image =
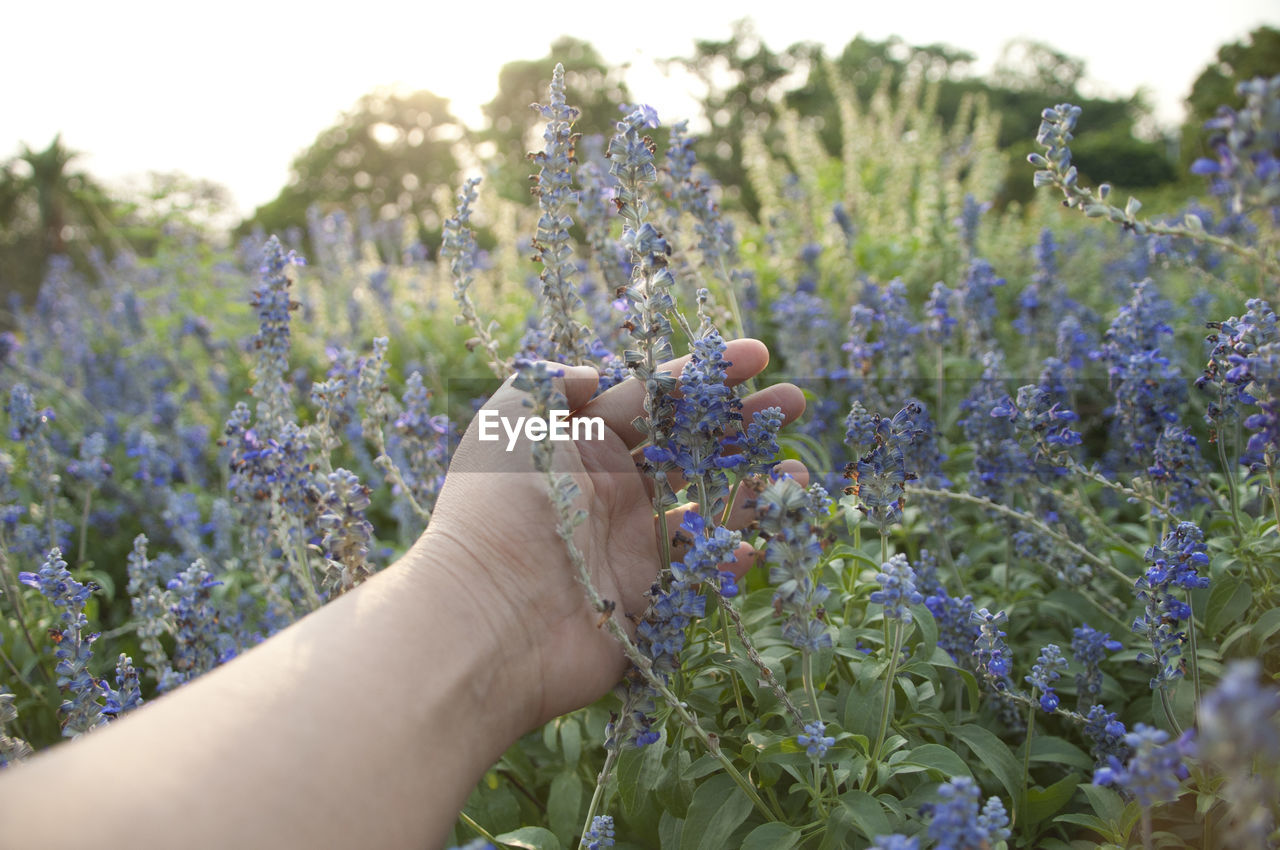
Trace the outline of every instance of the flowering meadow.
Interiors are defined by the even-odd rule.
[[[697,163],[698,139],[644,105],[623,105],[615,127],[581,127],[558,67],[540,109],[545,146],[531,156],[533,202],[515,205],[475,177],[442,205],[443,245],[420,245],[407,222],[316,212],[303,232],[260,236],[227,253],[175,235],[153,260],[101,260],[89,275],[54,262],[36,302],[0,340],[6,435],[0,454],[0,769],[96,729],[239,654],[393,562],[425,528],[460,434],[497,380],[515,373],[536,411],[557,407],[545,360],[598,368],[602,388],[631,379],[647,387],[638,465],[652,481],[655,511],[696,501],[679,528],[663,528],[658,579],[632,626],[585,580],[585,592],[632,662],[615,693],[520,740],[475,788],[451,838],[465,848],[937,848],[1277,848],[1280,763],[1280,326],[1280,77],[1245,84],[1245,105],[1210,122],[1201,201],[1152,214],[1105,184],[1088,187],[1071,163],[1071,143],[1090,118],[1071,104],[1047,105],[1023,172],[1008,174],[990,112],[974,98],[949,127],[936,122],[923,80],[862,102],[836,78],[843,149],[830,155],[810,121],[792,114],[742,140],[759,217],[732,216]],[[725,386],[725,339],[761,338],[774,358],[759,382],[790,381],[805,390],[809,410],[785,429],[775,408],[743,420],[739,390]],[[537,454],[571,559],[576,494]],[[1035,204],[991,207],[1002,181],[1035,181]],[[739,580],[723,567],[743,540],[758,549],[758,562]],[[757,518],[744,532],[727,528],[728,505],[745,496]],[[806,463],[808,484],[771,472],[782,457]],[[661,364],[691,354],[679,377]]]

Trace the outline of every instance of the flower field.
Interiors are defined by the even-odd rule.
[[[17,771],[32,752],[87,734],[242,653],[391,564],[427,527],[454,449],[486,395],[513,373],[537,412],[557,407],[547,362],[595,367],[603,388],[634,379],[647,387],[637,463],[652,488],[655,516],[691,500],[699,506],[662,535],[647,612],[615,612],[584,574],[584,592],[631,661],[614,693],[519,740],[473,790],[450,841],[463,847],[594,848],[1262,848],[1280,847],[1280,326],[1280,78],[1248,82],[1244,108],[1222,111],[1207,130],[1213,155],[1194,164],[1204,195],[1186,208],[1151,211],[1105,184],[1087,186],[1072,164],[1071,142],[1089,132],[1089,112],[1047,103],[1022,173],[1007,174],[991,114],[974,98],[948,127],[935,119],[923,81],[863,101],[837,85],[842,151],[832,156],[799,114],[741,140],[758,216],[731,213],[697,162],[698,139],[645,106],[625,106],[615,127],[582,127],[558,68],[541,107],[544,147],[531,156],[533,200],[521,206],[472,178],[441,209],[443,244],[420,244],[408,222],[315,212],[306,233],[263,234],[227,252],[174,236],[149,260],[100,260],[90,274],[55,262],[34,304],[0,340],[6,435],[0,450],[0,769]],[[772,363],[746,390],[785,380],[803,389],[808,409],[787,427],[776,408],[743,417],[740,390],[726,386],[725,342],[741,336],[766,342]],[[534,458],[572,552],[576,493],[538,446]],[[1035,182],[1035,202],[992,206],[1004,180]],[[723,568],[745,541],[757,564],[739,578]],[[782,458],[803,461],[809,481],[770,474]],[[745,530],[726,522],[736,498],[756,510]],[[690,355],[678,376],[662,364]]]

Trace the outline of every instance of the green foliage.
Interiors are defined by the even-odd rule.
[[[596,132],[609,133],[619,116],[618,105],[630,102],[621,68],[608,66],[590,43],[565,35],[552,43],[546,56],[540,59],[515,61],[505,64],[499,73],[498,92],[483,108],[489,125],[478,138],[494,145],[490,160],[494,166],[493,182],[497,183],[500,194],[513,201],[522,202],[528,197],[528,171],[524,163],[527,152],[540,148],[541,119],[532,105],[546,101],[546,86],[552,70],[559,63],[566,68],[566,84],[576,95],[573,105],[581,112],[580,125],[595,128]]]
[[[64,146],[59,133],[44,150],[34,150],[24,145],[21,153],[0,165],[0,292],[29,302],[43,278],[50,257],[71,255],[83,267],[87,267],[89,255],[96,249],[123,247],[113,224],[116,204],[90,175],[71,167],[80,154]],[[0,319],[0,326],[8,326],[10,321]]]
[[[1251,31],[1246,40],[1229,43],[1219,48],[1215,60],[1205,67],[1197,77],[1186,99],[1188,114],[1181,132],[1181,170],[1183,174],[1193,160],[1201,156],[1212,155],[1205,148],[1204,141],[1207,135],[1203,124],[1214,116],[1219,106],[1228,106],[1235,109],[1242,105],[1242,100],[1236,90],[1238,83],[1257,77],[1270,77],[1280,74],[1280,30],[1270,26],[1264,26]]]
[[[447,100],[426,91],[406,93],[380,91],[364,96],[332,126],[321,132],[311,146],[292,162],[290,180],[276,198],[261,207],[237,229],[240,236],[257,229],[280,234],[306,223],[309,208],[323,211],[368,209],[373,217],[384,220],[415,216],[423,234],[438,234],[441,223],[435,212],[435,197],[441,186],[451,186],[459,167],[452,147],[466,136],[465,129],[449,111]]]
[[[829,154],[840,154],[845,122],[841,109],[851,100],[865,104],[884,96],[903,103],[927,89],[926,114],[936,115],[947,128],[967,122],[975,107],[992,116],[996,145],[1004,151],[1020,144],[1035,131],[1037,114],[1044,104],[1068,101],[1085,106],[1100,134],[1089,154],[1095,167],[1123,185],[1144,186],[1167,182],[1174,177],[1162,147],[1133,138],[1134,124],[1149,111],[1139,98],[1124,100],[1082,97],[1077,87],[1084,74],[1084,62],[1040,43],[1016,41],[1008,45],[1000,63],[987,78],[968,74],[973,55],[946,45],[914,46],[894,37],[881,43],[858,36],[834,56],[826,56],[819,45],[798,42],[777,53],[764,44],[748,21],[739,21],[726,41],[696,41],[694,55],[672,60],[700,78],[707,89],[700,105],[710,127],[701,156],[702,165],[726,188],[726,199],[758,216],[761,202],[746,179],[749,155],[742,140],[751,133],[762,135],[770,152],[780,152],[784,139],[777,122],[790,111],[809,121]],[[991,200],[1030,200],[1029,185],[1015,180]]]
[[[812,577],[832,589],[819,616],[835,645],[803,652],[785,638],[766,570],[751,569],[726,607],[708,589],[708,617],[690,626],[680,668],[656,708],[657,743],[609,754],[599,746],[619,705],[613,696],[552,722],[513,746],[474,789],[453,838],[492,835],[501,846],[546,849],[576,846],[589,810],[615,816],[621,847],[856,848],[893,831],[924,837],[942,783],[969,777],[1016,816],[1010,847],[1137,846],[1144,838],[1171,847],[1220,847],[1233,799],[1211,764],[1195,762],[1175,801],[1148,809],[1090,781],[1094,764],[1077,713],[1039,710],[1022,681],[1045,643],[1069,644],[1072,628],[1087,618],[1127,644],[1104,663],[1100,699],[1126,722],[1191,728],[1199,699],[1233,658],[1259,658],[1271,677],[1280,666],[1280,532],[1267,497],[1275,485],[1235,463],[1243,439],[1203,428],[1204,398],[1195,395],[1181,413],[1206,446],[1222,447],[1222,463],[1203,475],[1209,502],[1189,509],[1210,536],[1211,587],[1187,595],[1196,642],[1185,650],[1190,672],[1172,692],[1154,693],[1131,624],[1143,610],[1131,591],[1171,518],[1164,496],[1139,468],[1072,465],[1066,478],[1029,482],[1002,502],[910,484],[901,525],[881,537],[848,496],[816,521],[824,549]],[[1067,216],[1048,199],[977,215],[976,201],[993,201],[1005,180],[1003,107],[1074,87],[1081,69],[1070,58],[1032,45],[1032,83],[1020,88],[955,79],[967,58],[950,50],[857,42],[836,62],[807,47],[774,55],[739,28],[729,43],[700,43],[700,57],[726,63],[738,83],[708,102],[742,120],[726,154],[714,133],[711,149],[742,169],[746,214],[732,218],[742,239],[736,277],[708,259],[689,209],[660,212],[681,304],[707,286],[707,312],[727,335],[754,334],[770,343],[777,377],[816,378],[804,356],[822,354],[844,367],[843,335],[850,309],[871,299],[867,284],[901,280],[915,316],[936,280],[958,289],[980,256],[1009,282],[994,298],[994,338],[1006,352],[1009,376],[1036,376],[1048,347],[1014,326],[1037,270],[1034,247],[1050,225],[1063,249],[1062,289],[1106,328],[1138,275],[1150,275],[1173,306],[1175,331],[1162,352],[1192,377],[1204,366],[1204,321],[1242,313],[1243,291],[1268,287],[1267,255],[1229,250],[1226,238],[1137,218],[1138,204],[1102,208],[1098,220]],[[298,160],[294,189],[264,213],[297,224],[304,198],[373,209],[399,228],[314,212],[312,266],[299,272],[293,293],[301,306],[289,362],[301,422],[314,425],[315,407],[301,391],[331,367],[330,346],[363,353],[373,337],[390,336],[388,390],[399,393],[411,368],[423,370],[441,408],[463,421],[473,400],[443,382],[483,374],[485,365],[452,315],[445,264],[413,258],[434,187],[451,180],[453,160],[425,160],[411,192],[400,168],[428,145],[448,146],[454,123],[437,97],[366,100]],[[5,382],[26,381],[58,407],[55,435],[68,446],[99,422],[79,368],[102,359],[118,374],[151,376],[147,392],[184,399],[174,424],[221,426],[233,401],[248,398],[252,374],[251,268],[205,245],[161,239],[153,258],[62,294],[86,311],[44,317],[30,324],[25,344],[47,346],[38,370],[24,359],[5,364]],[[926,547],[940,557],[938,583],[1010,617],[1011,687],[997,688],[963,655],[954,658],[937,644],[945,625],[923,604],[911,605],[912,622],[894,626],[872,597],[885,556],[897,551],[919,562]],[[525,245],[539,218],[499,180],[483,185],[473,221],[490,252],[470,293],[504,351],[515,351],[536,307]],[[118,647],[138,651],[123,566],[131,533],[140,527],[180,552],[159,494],[132,476],[138,462],[116,445],[110,498],[125,508],[120,530],[77,548],[72,568],[103,585],[88,613]],[[935,414],[948,478],[972,482],[977,449],[958,426],[959,400],[980,374],[975,340],[967,329],[946,352],[920,342],[902,356]],[[808,389],[813,410],[784,441],[784,456],[804,458],[816,477],[840,488],[847,389],[816,381]],[[50,655],[24,639],[6,592],[4,657],[25,683],[17,730],[39,746],[58,738]],[[1083,457],[1100,462],[1115,399],[1098,365],[1071,400],[1086,437]],[[89,495],[66,479],[48,494],[24,478],[13,499],[33,519],[87,522]],[[381,544],[393,551],[408,547],[421,524],[398,511],[394,480],[379,476],[370,511]],[[500,149],[526,147],[532,125],[514,118],[536,63],[515,66],[491,115],[511,118]],[[804,275],[823,313],[797,332],[777,307]],[[212,450],[202,457],[208,480],[180,482],[206,516],[226,460]],[[825,720],[830,750],[812,757],[798,739],[797,715]],[[330,461],[375,469],[365,434],[334,447]],[[255,588],[251,569],[235,561],[219,594],[233,600]],[[33,635],[53,624],[56,611],[20,590]],[[1065,578],[1050,561],[1063,551],[1091,567],[1088,581]],[[608,133],[615,113],[602,104],[574,129]],[[1113,103],[1112,142],[1123,149],[1129,105]],[[1042,534],[1048,554],[1018,553],[1013,534]],[[102,320],[129,299],[138,298],[137,325]],[[117,417],[117,429],[145,428],[154,411],[147,407]],[[791,73],[809,83],[782,106],[770,105]],[[195,317],[208,318],[210,345],[181,329]],[[1057,518],[1040,518],[1036,499],[1061,498]],[[1066,707],[1083,698],[1068,674],[1059,685]],[[15,470],[37,465],[17,444],[7,456]],[[600,268],[610,257],[579,244],[587,268]],[[854,222],[845,230],[832,217],[839,202]],[[869,379],[865,397],[899,388]],[[654,212],[677,194],[665,182]],[[604,229],[616,240],[621,223],[607,217]],[[966,206],[978,223],[961,233]],[[1113,178],[1101,156],[1089,167]]]
[[[771,588],[759,571],[748,572],[732,605],[750,640],[745,644],[710,596],[707,619],[692,626],[672,690],[714,743],[710,748],[670,706],[659,705],[660,741],[639,750],[623,746],[613,767],[588,743],[564,747],[563,720],[512,748],[492,782],[477,789],[466,811],[480,823],[489,797],[517,787],[536,800],[561,800],[529,815],[556,832],[584,777],[602,776],[602,807],[615,818],[621,846],[860,848],[890,831],[925,836],[921,807],[936,802],[940,783],[970,775],[1015,816],[1014,847],[1139,846],[1145,834],[1167,847],[1225,847],[1221,829],[1230,805],[1209,765],[1195,765],[1178,802],[1146,812],[1119,793],[1090,783],[1095,764],[1078,715],[1065,708],[1081,695],[1065,675],[1059,684],[1064,710],[1046,714],[1025,694],[1002,700],[965,658],[954,659],[936,645],[941,626],[925,606],[913,606],[914,624],[902,633],[907,656],[891,663],[888,623],[870,598],[884,548],[847,498],[824,523],[827,544],[815,579],[834,589],[823,614],[837,640],[808,659],[783,638]],[[1241,310],[1235,292],[1256,283],[1252,259],[1220,250],[1210,262],[1179,247],[1158,264],[1135,260],[1132,209],[1130,230],[1097,229],[1091,220],[1065,217],[1055,203],[1033,203],[1026,211],[988,211],[971,245],[955,226],[967,194],[990,199],[1004,178],[995,117],[972,98],[951,126],[936,118],[937,84],[906,77],[894,91],[882,81],[865,101],[829,67],[840,117],[835,156],[827,148],[829,125],[784,108],[742,136],[743,165],[761,218],[738,218],[744,257],[757,282],[745,330],[769,341],[782,376],[800,375],[794,359],[823,345],[821,334],[790,341],[778,315],[769,311],[806,271],[797,256],[820,247],[811,285],[838,323],[865,295],[855,280],[901,279],[917,306],[937,279],[959,287],[973,256],[989,257],[1011,286],[999,295],[997,334],[1009,358],[1009,375],[1034,375],[1042,355],[1011,327],[1019,296],[1036,270],[1030,253],[1047,223],[1070,249],[1063,277],[1072,296],[1104,317],[1114,316],[1135,263],[1152,275],[1180,311],[1215,316]],[[932,521],[939,505],[912,497],[902,525],[884,544],[890,552],[956,552],[955,578],[976,603],[1009,611],[1015,693],[1044,644],[1069,645],[1072,628],[1087,620],[1130,644],[1106,664],[1100,699],[1128,723],[1194,724],[1197,695],[1190,673],[1164,709],[1129,627],[1142,607],[1132,598],[1133,579],[1148,567],[1144,552],[1162,536],[1152,494],[1082,468],[1063,496],[1081,526],[1069,536],[1035,518],[1032,492],[998,505],[956,493],[949,533]],[[1192,594],[1197,645],[1187,653],[1205,691],[1230,659],[1259,654],[1273,671],[1280,656],[1280,595],[1265,566],[1279,539],[1259,481],[1236,531],[1221,505],[1196,510],[1214,544],[1212,588]],[[1073,547],[1099,572],[1084,586],[1056,577],[1048,563],[1013,552],[1010,533],[1030,529],[1051,534],[1055,547]],[[665,233],[680,279],[711,287],[715,304],[745,298],[699,259],[684,218],[674,217]],[[1107,382],[1091,379],[1072,402],[1098,446],[1106,442]],[[835,743],[820,760],[806,754],[787,702],[822,718]],[[786,438],[786,455],[803,457],[814,471],[839,467],[830,445],[808,432]],[[1167,350],[1192,375],[1202,366],[1203,330],[1183,320]],[[943,446],[952,480],[971,474],[973,449],[952,433]],[[943,368],[959,387],[978,375],[971,357],[945,357]],[[608,698],[568,719],[589,732],[618,704]],[[841,232],[830,212],[840,201],[857,221],[853,233]],[[760,796],[756,806],[720,759],[724,755]],[[959,413],[939,396],[938,418],[952,430]],[[1211,487],[1221,496],[1234,469],[1213,473]],[[820,386],[810,396],[815,407],[825,400]],[[1203,410],[1194,398],[1185,422]],[[729,309],[719,319],[736,334]],[[882,715],[889,733],[876,745]]]

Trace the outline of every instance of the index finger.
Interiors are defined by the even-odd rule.
[[[631,424],[635,419],[643,414],[643,405],[646,393],[643,384],[633,377],[605,391],[575,413],[581,416],[597,416],[633,450],[646,437]],[[724,358],[730,363],[726,371],[726,383],[731,386],[739,384],[759,374],[769,363],[769,353],[765,344],[753,339],[736,339],[726,343]],[[660,366],[677,379],[690,358],[688,354]]]

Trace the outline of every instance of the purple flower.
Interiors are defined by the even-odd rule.
[[[122,652],[118,657],[116,669],[116,689],[107,688],[102,713],[105,717],[114,720],[120,715],[141,705],[143,701],[140,690],[138,673],[133,666],[132,659]]]
[[[1098,632],[1086,623],[1074,629],[1071,647],[1076,662],[1081,666],[1082,670],[1076,677],[1079,710],[1084,711],[1093,705],[1101,693],[1102,676],[1099,666],[1108,651],[1114,652],[1122,648],[1122,644],[1118,641],[1111,639],[1109,633]]]
[[[813,721],[805,725],[803,733],[797,736],[798,745],[805,747],[810,758],[821,759],[835,743],[834,737],[825,736],[825,723],[818,721]]]
[[[213,589],[222,584],[209,573],[202,561],[197,560],[187,569],[169,581],[167,588],[169,592],[168,619],[172,626],[174,645],[171,668],[167,670],[158,684],[159,690],[168,691],[204,673],[234,656],[235,650],[228,635],[219,628],[220,612],[213,595]]]
[[[1261,667],[1256,659],[1232,661],[1216,687],[1202,699],[1198,711],[1198,754],[1216,766],[1225,778],[1223,796],[1231,813],[1229,837],[1240,847],[1265,847],[1274,827],[1273,807],[1277,798],[1274,771],[1255,770],[1255,765],[1272,766],[1280,763],[1280,692],[1271,684],[1259,684]]]
[[[57,685],[66,698],[60,707],[63,736],[76,737],[105,723],[101,701],[105,696],[106,689],[103,683],[91,675],[88,668],[92,657],[91,644],[98,638],[98,634],[87,634],[88,620],[84,612],[85,603],[98,586],[91,583],[83,584],[72,577],[57,547],[49,551],[48,556],[38,572],[19,572],[19,581],[36,589],[60,611],[59,618],[60,628],[50,632],[55,636]]]
[[[736,438],[725,438],[740,425],[742,404],[727,382],[727,367],[732,365],[724,359],[725,344],[717,330],[705,323],[701,334],[694,342],[689,362],[684,367],[678,382],[680,397],[676,400],[668,445],[648,454],[649,459],[674,464],[691,484],[691,492],[708,501],[703,510],[713,513],[723,509],[723,500],[728,496],[729,484],[726,471],[745,462],[746,458],[738,453],[725,454],[726,447],[736,447]]]
[[[909,837],[897,833],[876,837],[866,850],[919,850],[918,839],[913,836]]]
[[[916,576],[904,554],[894,554],[883,566],[876,578],[882,589],[873,592],[869,597],[870,603],[883,604],[885,617],[900,620],[906,624],[912,623],[912,615],[907,606],[922,603],[923,597],[916,589],[915,582]]]
[[[1143,808],[1149,808],[1157,803],[1170,802],[1177,798],[1180,782],[1187,777],[1188,771],[1184,763],[1185,758],[1194,754],[1194,744],[1191,730],[1170,743],[1168,732],[1139,723],[1123,738],[1131,753],[1127,762],[1122,763],[1116,756],[1109,757],[1107,765],[1095,771],[1093,783],[1097,785],[1115,785],[1137,801]]]
[[[971,595],[956,599],[950,595],[939,585],[923,600],[934,618],[939,630],[938,645],[945,650],[955,663],[972,669],[974,644],[979,635],[979,629],[973,618],[975,610]]]
[[[1002,611],[994,614],[984,607],[972,614],[971,621],[979,629],[973,651],[977,669],[996,690],[1005,690],[1009,683],[1009,675],[1012,669],[1010,649],[1004,639],[1006,633],[998,628],[1008,621],[1008,615]]]
[[[951,307],[953,293],[942,281],[935,282],[925,306],[926,323],[924,327],[926,337],[935,344],[942,345],[950,338],[958,319],[951,315]]]
[[[1025,681],[1041,693],[1040,706],[1045,712],[1054,712],[1060,703],[1053,684],[1061,675],[1060,671],[1066,667],[1067,663],[1058,646],[1054,644],[1048,644],[1042,650],[1032,670],[1031,674],[1025,677]]]
[[[0,770],[21,761],[31,754],[32,750],[29,744],[23,739],[11,736],[6,733],[5,726],[17,719],[18,713],[14,705],[15,695],[2,685],[0,685]]]
[[[581,840],[581,846],[587,850],[601,850],[615,845],[614,838],[615,834],[613,818],[608,815],[598,815],[593,817],[590,828]]]
[[[1108,712],[1102,704],[1094,704],[1088,711],[1084,728],[1084,733],[1091,743],[1091,753],[1097,767],[1102,767],[1114,759],[1122,763],[1128,759],[1130,750],[1125,738],[1128,730],[1115,713]]]
[[[1009,837],[1008,816],[999,797],[989,797],[984,805],[980,803],[980,789],[970,777],[957,777],[937,788],[940,801],[928,807],[932,815],[927,835],[935,841],[934,850],[986,850]]]
[[[822,554],[819,538],[820,523],[829,510],[830,500],[820,485],[814,484],[807,490],[787,475],[768,484],[758,497],[760,530],[767,540],[764,562],[768,567],[769,581],[775,588],[773,600],[776,611],[787,615],[782,634],[795,647],[811,651],[833,645],[829,628],[817,616],[818,609],[830,594],[829,588],[813,579]]]
[[[289,371],[289,359],[291,347],[290,316],[298,304],[291,297],[290,289],[292,284],[289,268],[296,265],[305,265],[305,261],[293,252],[286,252],[274,235],[264,245],[260,282],[250,302],[257,312],[260,329],[250,342],[255,355],[254,378],[254,396],[259,399],[258,420],[271,429],[281,427],[285,421],[292,418],[292,403],[285,378]]]

